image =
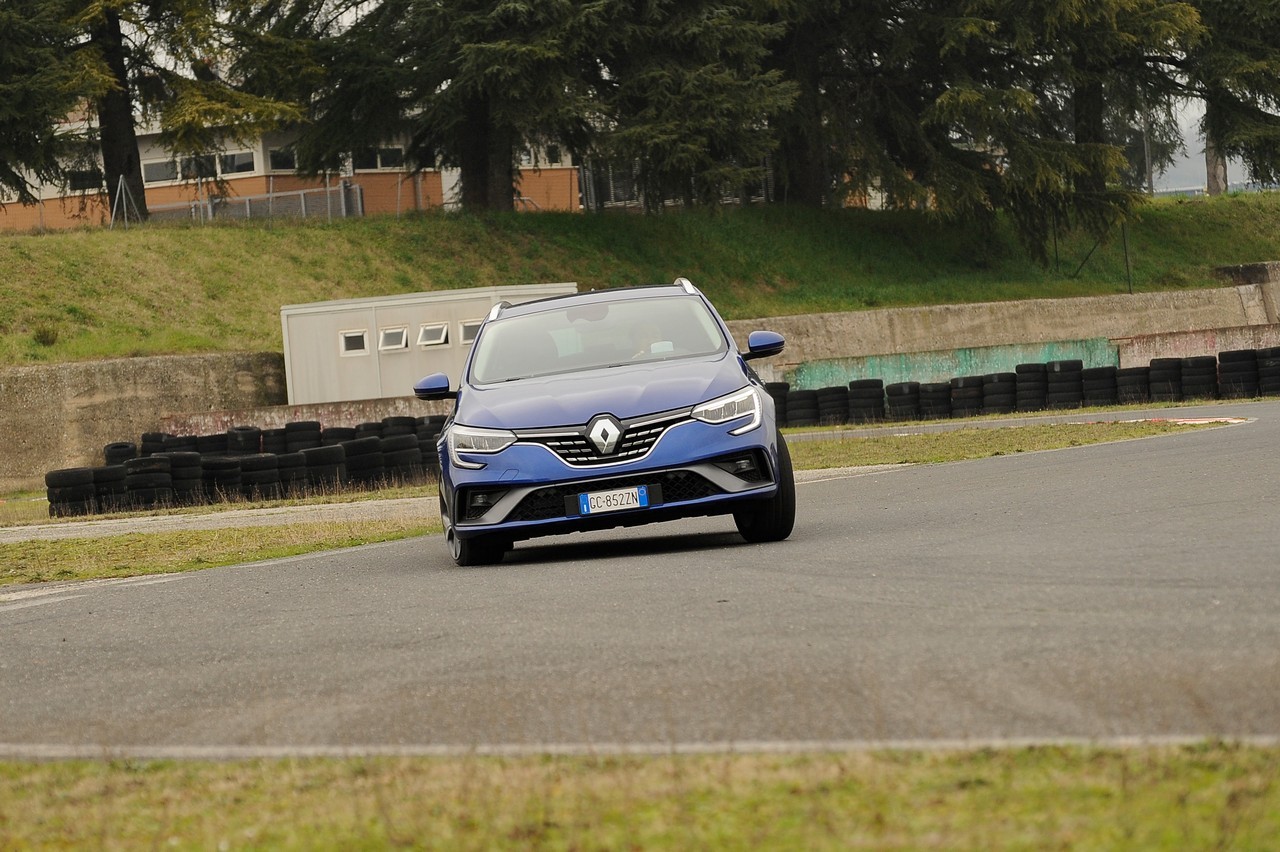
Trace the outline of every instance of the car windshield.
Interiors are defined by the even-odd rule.
[[[484,326],[472,358],[471,379],[480,385],[567,372],[628,365],[642,362],[711,355],[727,350],[727,341],[714,317],[700,298],[682,295],[662,298],[646,298],[609,302],[569,303],[528,314],[493,320]]]

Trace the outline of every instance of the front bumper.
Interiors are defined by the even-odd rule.
[[[490,456],[467,455],[467,461],[485,460],[484,470],[464,470],[444,462],[444,484],[455,533],[464,538],[495,533],[516,540],[563,532],[652,523],[676,518],[731,513],[741,501],[768,498],[776,492],[777,453],[773,428],[758,428],[743,436],[731,436],[725,426],[689,421],[670,428],[641,461],[586,467],[568,465],[547,447],[521,442]],[[650,506],[585,516],[579,512],[579,494],[642,486],[649,489]]]

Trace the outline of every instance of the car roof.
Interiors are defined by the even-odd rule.
[[[699,292],[687,279],[679,278],[671,284],[627,286],[549,297],[513,305],[503,302],[493,312],[494,317],[509,317],[535,313],[564,304],[588,304],[614,302],[628,299],[669,297],[675,295],[698,296]]]

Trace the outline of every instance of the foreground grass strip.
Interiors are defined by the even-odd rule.
[[[282,525],[211,530],[186,530],[52,541],[27,541],[0,545],[0,586],[17,583],[112,578],[185,571],[264,560],[406,538],[436,531],[440,528],[419,518],[400,520],[306,522]]]
[[[867,437],[852,435],[841,439],[808,441],[792,440],[788,444],[796,469],[802,469],[889,464],[936,463],[974,459],[1174,434],[1204,428],[1204,424],[1184,424],[1157,420],[1153,421],[1041,424],[995,428],[969,427],[947,432],[886,435]],[[919,427],[903,426],[904,431]]]
[[[313,759],[210,762],[73,761],[44,764],[0,763],[0,836],[7,848],[284,848],[329,849],[404,847],[432,849],[847,849],[851,848],[1042,849],[1053,848],[1268,849],[1280,834],[1280,749],[1208,743],[1199,746],[1134,748],[1045,747],[949,752],[924,751],[638,757],[498,757]]]

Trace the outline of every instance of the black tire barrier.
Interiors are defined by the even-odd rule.
[[[204,456],[225,454],[227,451],[227,437],[225,432],[213,434],[197,436],[197,450]]]
[[[793,426],[817,426],[819,415],[817,396],[817,392],[813,390],[793,390],[788,392],[787,399],[788,423]]]
[[[354,427],[327,427],[321,431],[320,445],[330,446],[354,440],[356,437],[356,431]]]
[[[1177,402],[1182,400],[1182,358],[1155,358],[1150,361],[1149,368],[1149,391],[1151,402]]]
[[[415,434],[417,423],[417,418],[410,416],[387,416],[381,421],[383,426],[381,434],[384,437],[395,435]]]
[[[918,382],[909,381],[887,384],[884,389],[886,401],[886,412],[889,419],[898,421],[915,420],[920,418],[919,395],[920,386]]]
[[[231,454],[237,454],[244,455],[261,453],[261,429],[253,426],[236,426],[227,430],[227,452]]]
[[[261,435],[261,451],[265,453],[279,454],[287,451],[288,445],[287,432],[282,428],[272,428],[268,429],[263,429]]]
[[[1117,368],[1113,366],[1098,367],[1082,369],[1081,374],[1083,404],[1087,406],[1108,406],[1118,404]]]
[[[381,421],[370,421],[361,423],[356,426],[356,437],[381,436],[383,428]]]
[[[125,484],[125,472],[123,464],[113,464],[99,467],[93,469],[93,479],[96,493],[97,511],[103,513],[109,513],[123,510],[127,504],[127,490]]]
[[[241,493],[241,474],[240,457],[232,456],[204,456],[202,460],[202,478],[206,497],[216,502],[224,502]]]
[[[842,425],[848,423],[849,413],[848,388],[842,385],[822,388],[817,391],[818,418],[821,425]]]
[[[1217,381],[1217,359],[1213,356],[1193,356],[1182,359],[1181,380],[1182,400],[1209,399],[1216,399],[1218,394]]]
[[[112,442],[104,446],[104,461],[106,465],[116,465],[128,459],[135,458],[138,456],[138,449],[137,445],[131,442]]]
[[[196,437],[192,436],[166,435],[161,443],[162,447],[161,452],[167,454],[178,452],[198,452],[198,447]]]
[[[80,468],[67,468],[49,471],[45,474],[46,494],[49,504],[49,516],[54,517],[72,517],[92,514],[97,511],[96,489],[93,468],[82,467]]]
[[[1044,410],[1047,406],[1047,365],[1043,363],[1022,363],[1015,366],[1015,409],[1020,412],[1030,412]]]
[[[1245,399],[1260,396],[1260,377],[1258,351],[1254,349],[1220,351],[1218,358],[1218,387],[1221,398],[1228,399]]]
[[[165,439],[170,436],[166,433],[160,432],[148,432],[142,434],[139,446],[139,455],[145,457],[156,453],[163,452]]]
[[[1149,380],[1150,368],[1146,367],[1119,368],[1116,373],[1117,401],[1121,404],[1137,404],[1150,402]]]
[[[951,397],[951,416],[955,418],[960,417],[975,416],[981,413],[983,380],[981,376],[963,376],[950,379]]]
[[[951,387],[949,382],[931,382],[920,384],[918,397],[920,418],[925,419],[942,419],[951,417],[952,413],[951,402]]]

